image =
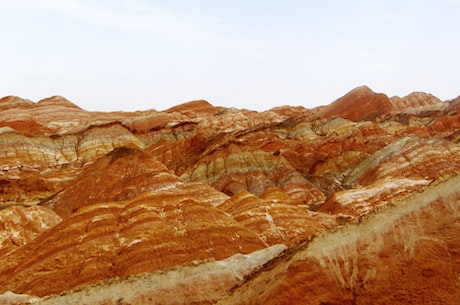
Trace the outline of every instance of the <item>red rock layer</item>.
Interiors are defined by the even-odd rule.
[[[144,273],[130,277],[124,280],[120,279],[113,279],[86,286],[66,293],[34,300],[37,304],[48,305],[73,304],[118,304],[122,303],[134,305],[153,304],[160,303],[164,305],[182,304],[186,303],[193,304],[212,304],[226,296],[232,288],[243,282],[246,277],[285,250],[287,246],[281,245],[276,245],[246,255],[242,254],[236,254],[224,260],[215,260],[195,261],[191,263],[155,272]],[[0,301],[15,299],[29,299],[28,295],[17,295],[10,293],[0,294]]]
[[[222,111],[224,109],[221,107],[214,107],[208,102],[204,100],[195,100],[197,101],[192,101],[181,104],[177,106],[172,107],[164,111],[167,113],[179,113],[185,115],[190,118],[194,118],[201,117],[209,115],[214,115]]]
[[[88,167],[70,184],[44,204],[53,209],[63,217],[67,217],[82,207],[100,202],[121,201],[132,199],[146,192],[161,192],[173,190],[179,194],[184,191],[192,198],[214,205],[219,204],[228,197],[208,185],[198,184],[187,184],[178,177],[170,173],[164,165],[144,152],[134,149],[123,147],[114,150]]]
[[[225,260],[239,253],[248,253],[281,243],[289,247],[282,259],[269,263],[266,269],[253,274],[254,282],[270,283],[264,293],[251,283],[236,290],[233,302],[247,299],[249,303],[288,303],[290,288],[295,302],[326,302],[355,301],[354,290],[368,300],[384,290],[379,283],[388,288],[391,272],[380,265],[379,260],[401,272],[413,271],[411,266],[419,260],[425,260],[431,246],[437,249],[430,263],[449,279],[453,270],[458,273],[457,262],[446,269],[439,268],[438,240],[444,240],[453,262],[458,260],[457,241],[449,232],[458,229],[453,223],[457,221],[458,197],[447,190],[457,190],[460,159],[460,114],[457,100],[431,104],[427,101],[396,102],[361,86],[330,105],[311,109],[282,107],[263,112],[215,107],[205,101],[194,101],[159,112],[154,110],[131,113],[96,113],[84,111],[62,98],[55,97],[36,103],[12,97],[0,99],[0,190],[0,206],[5,207],[0,255],[0,293],[7,291],[45,296],[102,281],[109,286],[115,277],[122,287],[129,276],[150,272],[159,274],[166,268],[175,268],[180,275],[198,260]],[[245,275],[228,276],[228,268],[224,270],[226,284],[205,288],[216,292],[212,298],[195,298],[216,301],[228,296],[230,283],[242,284]],[[396,292],[404,301],[424,284],[406,275],[406,280],[416,283],[415,290],[407,286]],[[384,215],[395,220],[391,226],[381,226],[380,221]],[[406,247],[422,255],[398,256]],[[411,213],[400,214],[399,206],[414,207]],[[431,211],[442,219],[437,224],[427,216]],[[449,302],[438,286],[434,286],[441,301]],[[321,292],[332,290],[338,292],[329,298]],[[390,260],[392,256],[405,260],[403,265]],[[448,197],[432,195],[441,189]],[[295,290],[296,286],[303,287],[305,296]],[[353,271],[355,261],[359,264],[359,271]],[[416,223],[409,215],[419,215]],[[418,240],[423,240],[423,247],[416,246]],[[121,295],[109,302],[117,303]],[[417,201],[426,203],[422,209]],[[325,255],[320,249],[330,249]],[[397,240],[386,240],[395,235]],[[376,248],[368,247],[375,241]]]
[[[460,267],[460,207],[459,176],[449,181],[438,185],[406,201],[398,202],[396,206],[364,220],[359,224],[349,225],[336,232],[317,237],[311,242],[303,245],[279,260],[275,260],[264,269],[254,274],[252,279],[233,291],[233,295],[217,304],[396,304],[456,304],[460,297],[460,284],[458,280],[458,271]]]
[[[389,114],[394,112],[395,108],[388,97],[384,94],[374,92],[366,86],[356,88],[348,93],[344,96],[335,101],[320,112],[319,116],[327,118],[341,117],[355,121],[362,120],[372,120],[385,114]]]
[[[156,193],[148,193],[129,201],[91,205],[81,210],[39,236],[20,249],[4,257],[0,271],[0,281],[2,289],[16,292],[42,296],[67,290],[84,283],[89,283],[117,276],[124,277],[134,274],[161,269],[195,260],[211,258],[222,259],[230,256],[235,253],[247,253],[264,248],[266,245],[252,232],[246,229],[237,222],[209,204],[194,200],[193,195],[183,191],[165,191]]]

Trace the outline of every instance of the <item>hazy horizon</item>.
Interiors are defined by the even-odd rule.
[[[283,105],[299,105],[309,108],[330,103],[356,87],[364,85],[390,96],[404,96],[415,91],[429,92],[444,101],[460,95],[459,61],[460,41],[456,38],[460,32],[460,0],[388,1],[371,0],[333,1],[244,1],[168,1],[124,0],[114,1],[64,0],[0,0],[0,18],[2,46],[0,50],[0,96],[14,95],[35,101],[55,95],[63,96],[84,109],[105,111],[120,110],[126,111],[152,109],[162,110],[187,101],[205,99],[214,105],[261,110]]]

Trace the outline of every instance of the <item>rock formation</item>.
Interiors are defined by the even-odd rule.
[[[203,100],[189,102],[162,111],[150,110],[134,112],[87,112],[62,97],[51,97],[36,103],[11,96],[0,99],[0,304],[302,304],[456,304],[460,298],[460,113],[459,98],[443,102],[429,94],[418,92],[401,98],[373,92],[369,87],[359,87],[328,105],[312,109],[284,106],[262,112],[214,106]]]
[[[354,89],[342,97],[332,103],[322,111],[319,115],[328,119],[336,117],[340,117],[354,121],[365,120],[372,120],[384,114],[392,114],[395,110],[395,106],[385,94],[380,93],[376,93],[366,86],[362,86]]]
[[[421,92],[414,92],[402,98],[396,96],[391,98],[391,102],[398,111],[403,111],[407,110],[412,112],[416,111],[420,112],[422,110],[426,111],[430,109],[442,109],[446,104],[442,103],[442,101],[433,95]]]
[[[23,206],[17,206],[13,205],[0,210],[0,240],[1,244],[0,251],[0,256],[4,256],[18,247],[21,247],[34,239],[42,233],[53,227],[61,221],[61,217],[52,210],[41,206],[31,206],[27,207]]]

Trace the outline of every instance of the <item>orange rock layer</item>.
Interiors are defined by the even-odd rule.
[[[147,304],[213,304],[306,304],[423,303],[456,304],[460,269],[459,213],[460,125],[459,99],[442,102],[432,95],[421,93],[389,98],[366,87],[359,87],[329,105],[311,109],[284,106],[263,112],[216,107],[205,101],[192,101],[161,112],[153,110],[125,113],[87,112],[61,97],[52,97],[36,103],[16,97],[0,98],[0,295],[0,301],[12,303],[30,298],[42,304]],[[156,282],[164,284],[149,289]]]

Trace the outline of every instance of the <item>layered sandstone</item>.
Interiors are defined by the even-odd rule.
[[[47,297],[35,302],[41,304],[76,304],[88,303],[95,304],[148,304],[152,303],[171,304],[181,304],[185,303],[200,304],[211,304],[229,295],[232,288],[242,283],[247,276],[263,267],[265,263],[278,256],[287,247],[283,245],[276,245],[247,255],[237,254],[223,260],[208,260],[196,261],[179,267],[174,267],[158,272],[146,273],[132,276],[124,280],[116,279],[105,281],[76,290],[70,292],[64,295]],[[27,295],[20,295],[15,297],[31,298]]]
[[[392,103],[398,111],[407,111],[415,113],[415,112],[428,111],[442,110],[447,104],[443,104],[441,100],[431,94],[426,93],[422,92],[414,92],[402,98],[397,96],[391,98]]]
[[[351,91],[344,96],[338,99],[325,108],[319,115],[328,119],[336,117],[341,117],[355,121],[364,120],[372,120],[382,115],[392,113],[395,111],[395,107],[389,98],[384,94],[380,93],[376,93],[366,86],[362,86]]]
[[[58,293],[81,285],[115,277],[123,278],[144,272],[164,269],[196,260],[213,259],[224,259],[236,253],[246,254],[265,248],[266,244],[254,233],[245,228],[235,220],[209,204],[190,198],[190,194],[183,190],[152,193],[145,193],[130,201],[105,203],[88,205],[9,255],[1,268],[0,281],[6,289],[14,292],[42,296]]]
[[[359,87],[330,104],[313,109],[284,106],[261,112],[214,106],[203,100],[188,102],[162,111],[152,110],[133,112],[88,112],[61,97],[52,97],[36,103],[11,96],[0,99],[0,301],[9,304],[31,301],[46,304],[380,304],[396,303],[457,304],[459,287],[457,276],[460,271],[459,226],[460,116],[458,99],[443,102],[431,95],[418,92],[402,98],[390,98],[367,87]]]
[[[300,245],[259,271],[243,285],[237,288],[230,297],[222,300],[217,304],[456,304],[460,298],[460,284],[458,279],[460,244],[460,219],[459,190],[460,178],[457,176],[450,180],[429,188],[425,192],[416,194],[408,199],[394,202],[395,205],[362,220],[360,224],[350,224],[335,232],[319,236],[309,242]]]
[[[0,210],[0,256],[4,256],[8,253],[28,243],[44,232],[58,224],[62,220],[60,216],[56,214],[53,210],[38,206],[13,206],[15,205]]]

